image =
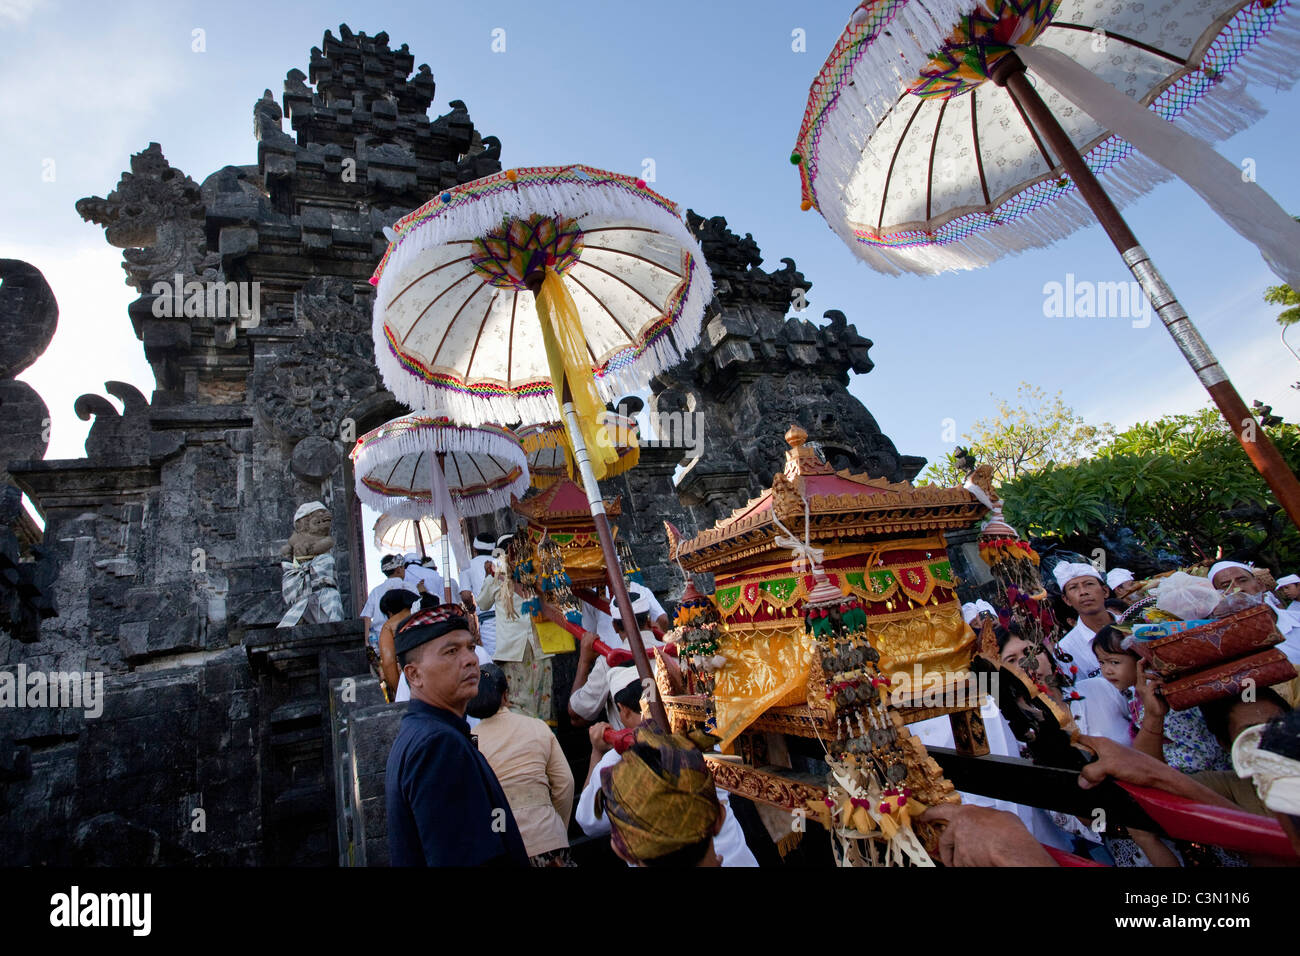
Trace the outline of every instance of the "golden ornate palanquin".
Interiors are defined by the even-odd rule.
[[[962,488],[917,487],[832,469],[806,443],[806,432],[794,426],[785,436],[790,446],[784,471],[774,477],[772,488],[695,538],[683,539],[669,529],[671,557],[691,572],[713,572],[716,584],[713,599],[721,619],[719,651],[726,663],[716,674],[712,701],[699,697],[666,697],[665,704],[675,727],[703,722],[710,702],[724,753],[745,749],[742,734],[785,734],[803,737],[834,737],[833,717],[819,663],[813,661],[813,640],[805,633],[804,602],[816,584],[810,559],[800,562],[791,543],[804,542],[821,552],[820,567],[847,600],[855,596],[866,609],[868,640],[879,653],[881,673],[936,676],[954,682],[965,681],[976,638],[962,618],[943,533],[970,527],[987,509]],[[900,712],[909,721],[971,708],[903,707]]]

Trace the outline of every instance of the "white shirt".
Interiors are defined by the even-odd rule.
[[[1097,632],[1093,631],[1080,619],[1073,629],[1064,636],[1059,643],[1060,649],[1071,656],[1072,662],[1079,669],[1073,675],[1076,681],[1097,676],[1100,672],[1100,664],[1092,649],[1092,642]],[[1062,663],[1067,671],[1071,665]]]
[[[466,589],[477,595],[483,587],[486,575],[485,565],[491,561],[490,555],[479,554],[471,559],[467,568],[462,575],[467,578]]]
[[[598,610],[586,602],[581,602],[582,618],[581,625],[584,631],[595,633],[606,644],[612,647],[624,645],[614,630],[611,617],[607,614]]]
[[[1271,593],[1266,593],[1265,601],[1274,611],[1277,618],[1276,627],[1283,637],[1283,642],[1275,647],[1282,652],[1293,665],[1300,669],[1300,616],[1294,608],[1298,602],[1294,602],[1285,609]]]
[[[369,644],[377,648],[380,632],[387,618],[380,610],[380,602],[384,595],[393,590],[400,589],[407,589],[415,591],[414,583],[409,584],[402,576],[387,577],[371,591],[359,617],[369,618],[371,623],[368,635]]]
[[[714,837],[714,847],[723,867],[757,867],[758,863],[746,844],[743,832],[730,808],[727,793],[718,788],[716,792],[719,803],[726,813],[720,832]],[[603,813],[599,819],[595,815],[595,795],[601,787],[601,771],[618,763],[622,755],[611,748],[601,759],[593,770],[580,796],[576,807],[575,818],[582,829],[589,836],[595,837],[609,834],[611,830],[607,815]]]
[[[522,601],[512,591],[502,592],[497,578],[493,576],[486,579],[476,598],[480,611],[492,611],[497,616],[487,621],[480,620],[480,629],[484,636],[484,646],[488,645],[487,631],[491,630],[493,639],[491,649],[494,660],[502,662],[520,662],[524,660],[526,650],[531,649],[534,660],[540,660],[552,656],[543,653],[530,614],[521,610]],[[512,620],[506,609],[506,602],[512,602],[517,616]]]
[[[418,592],[418,583],[424,581],[427,594],[434,595],[440,601],[444,600],[444,582],[440,573],[436,570],[422,567],[418,565],[407,565],[405,573],[409,589]],[[452,596],[452,603],[460,603],[459,588],[456,581],[453,577],[449,582]]]
[[[584,630],[595,633],[603,642],[612,647],[627,647],[626,643],[615,632],[610,615],[597,609],[586,602],[580,602],[582,613],[582,626]],[[653,625],[661,616],[666,616],[666,611],[647,588],[643,593],[647,595],[649,606],[648,619]]]
[[[588,721],[597,721],[602,715],[614,730],[623,728],[618,711],[609,694],[610,667],[604,655],[598,655],[584,684],[570,695],[569,704],[579,716]],[[651,647],[664,645],[650,631],[641,631],[641,637],[648,654]],[[616,646],[624,649],[626,644],[620,641]]]
[[[1077,681],[1073,688],[1084,699],[1067,701],[1081,733],[1092,736],[1104,737],[1126,746],[1132,746],[1133,737],[1130,733],[1130,714],[1127,701],[1122,693],[1102,676]]]

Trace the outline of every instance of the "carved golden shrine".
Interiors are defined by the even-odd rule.
[[[574,587],[605,588],[607,581],[604,559],[585,492],[568,477],[560,479],[539,494],[512,503],[512,510],[527,520],[528,551],[534,552],[543,536],[548,534],[560,550],[564,565]],[[612,521],[621,515],[621,497],[604,501],[606,512]],[[617,527],[612,524],[611,529],[617,538]]]
[[[666,709],[675,728],[712,722],[725,756],[710,761],[721,786],[752,799],[787,807],[801,806],[819,784],[761,770],[774,736],[826,741],[835,737],[835,714],[811,637],[805,633],[804,603],[817,585],[817,566],[846,599],[856,598],[865,609],[867,639],[880,656],[879,671],[891,677],[904,705],[895,709],[901,740],[918,748],[917,759],[943,778],[918,742],[901,725],[948,713],[958,748],[969,753],[988,753],[976,701],[956,707],[910,706],[924,688],[915,679],[924,675],[931,691],[937,682],[950,692],[968,681],[975,636],[963,620],[943,533],[968,528],[988,510],[964,488],[919,487],[832,469],[806,443],[807,433],[795,425],[785,435],[789,448],[784,472],[774,476],[772,488],[694,538],[682,539],[669,527],[670,556],[690,572],[713,572],[716,584],[713,601],[720,620],[717,652],[725,662],[716,672],[711,696],[665,696]]]

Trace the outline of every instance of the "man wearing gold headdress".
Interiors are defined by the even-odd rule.
[[[741,867],[758,865],[729,807],[725,792],[717,789],[698,745],[717,741],[701,734],[694,738],[662,735],[652,722],[642,719],[639,706],[640,684],[634,667],[615,668],[614,695],[626,725],[637,729],[637,743],[621,756],[601,742],[605,723],[592,727],[592,765],[576,809],[575,819],[590,837],[610,832],[614,853],[631,865],[658,866],[714,866]]]
[[[723,863],[714,849],[714,838],[722,828],[724,816],[716,797],[713,779],[695,742],[679,735],[667,736],[659,733],[650,725],[641,726],[637,742],[616,765],[601,772],[600,808],[610,821],[612,850],[622,859],[633,866],[715,867]]]

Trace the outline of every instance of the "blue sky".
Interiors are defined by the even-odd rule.
[[[858,262],[815,212],[800,212],[798,174],[788,161],[811,82],[853,5],[721,2],[593,3],[210,4],[0,0],[0,119],[8,143],[0,153],[0,256],[27,259],[43,270],[61,304],[59,332],[43,358],[22,376],[42,393],[54,418],[50,457],[79,457],[87,426],[72,414],[73,399],[112,378],[133,382],[148,396],[153,381],[125,311],[134,294],[123,284],[119,253],[72,208],[78,197],[108,194],[133,154],[157,140],[171,163],[199,181],[223,165],[255,163],[252,105],[267,87],[279,98],[287,69],[307,70],[310,49],[341,22],[372,35],[382,29],[432,68],[437,84],[435,115],[452,99],[464,99],[479,130],[502,139],[504,166],[577,162],[637,174],[651,158],[658,191],[703,215],[724,215],[735,232],[754,234],[771,269],[789,255],[813,284],[807,319],[838,308],[874,343],[875,370],[850,385],[903,453],[938,458],[953,446],[943,438],[943,420],[953,418],[958,436],[1025,380],[1063,397],[1090,421],[1122,424],[1203,405],[1204,394],[1158,321],[1138,330],[1126,319],[1044,318],[1044,285],[1067,277],[1099,282],[1129,278],[1100,229],[1091,227],[1048,249],[1007,258],[984,270],[926,278],[882,276]],[[1171,182],[1126,210],[1128,220],[1249,402],[1259,397],[1292,421],[1300,417],[1300,364],[1279,344],[1275,312],[1260,296],[1275,280],[1253,248],[1219,222],[1187,187]],[[1300,214],[1298,91],[1255,90],[1270,114],[1218,148],[1233,163],[1253,159],[1259,183],[1286,208]],[[505,30],[505,52],[492,52],[493,29]],[[806,32],[806,53],[792,50],[795,29]],[[191,50],[194,29],[204,30],[205,53]],[[54,159],[54,182],[41,178]]]

